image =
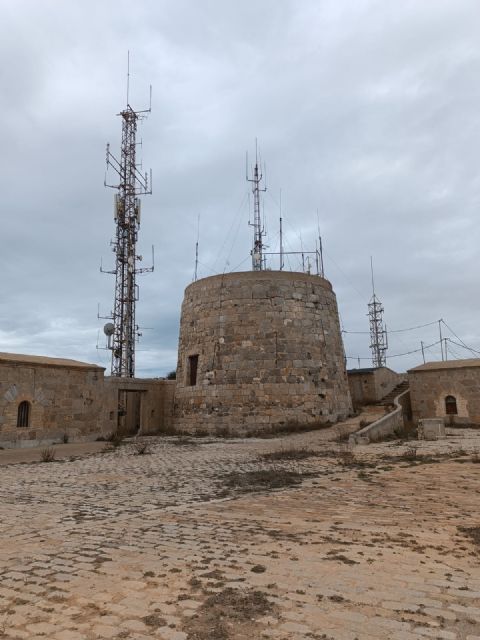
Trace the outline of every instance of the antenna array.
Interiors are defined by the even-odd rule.
[[[388,337],[386,327],[383,321],[383,317],[384,309],[382,304],[375,294],[375,290],[373,270],[373,261],[371,257],[372,290],[373,294],[370,302],[368,305],[368,313],[370,325],[370,332],[371,342],[370,346],[372,354],[372,363],[375,368],[386,366],[386,352],[388,348]]]
[[[135,342],[141,335],[135,318],[137,302],[139,298],[139,288],[136,282],[136,275],[154,271],[152,246],[152,266],[143,268],[137,266],[143,257],[137,254],[137,243],[140,224],[141,206],[140,195],[151,194],[151,171],[149,176],[140,172],[141,165],[137,162],[136,153],[137,145],[136,136],[138,122],[146,117],[151,111],[151,86],[150,90],[150,107],[142,111],[134,111],[128,102],[128,86],[130,73],[128,68],[127,83],[127,106],[118,114],[122,119],[122,136],[120,161],[111,153],[109,144],[107,144],[106,158],[107,168],[111,166],[119,178],[118,184],[112,185],[105,181],[105,185],[117,190],[114,200],[114,217],[116,225],[115,239],[111,243],[115,258],[115,269],[111,271],[100,270],[115,275],[115,292],[113,313],[105,319],[113,320],[104,329],[108,339],[107,348],[112,350],[111,375],[121,377],[135,377]]]
[[[248,157],[247,160],[247,171],[246,180],[252,183],[252,190],[254,198],[254,222],[250,225],[254,227],[254,238],[253,247],[251,252],[252,258],[252,270],[257,271],[264,270],[266,266],[265,263],[263,237],[267,234],[261,220],[260,203],[260,192],[266,192],[266,186],[261,189],[260,184],[263,178],[263,174],[259,165],[257,143],[256,141],[255,164],[253,168],[253,174],[251,178],[248,177]]]

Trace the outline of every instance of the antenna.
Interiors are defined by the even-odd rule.
[[[325,277],[324,272],[323,251],[323,246],[322,237],[320,231],[320,224],[319,211],[317,207],[317,226],[318,230],[319,246],[319,253],[320,265],[319,275],[323,278]]]
[[[372,289],[373,294],[370,302],[368,305],[369,312],[368,313],[370,324],[370,334],[371,342],[370,346],[372,353],[372,363],[375,368],[386,367],[386,352],[388,348],[388,337],[386,327],[383,322],[383,316],[384,310],[383,306],[375,294],[375,289],[373,265],[373,260],[371,256],[371,267]]]
[[[195,283],[197,281],[198,267],[199,245],[199,240],[200,218],[200,214],[198,214],[197,227],[197,236],[195,252],[195,264],[194,279]]]
[[[129,102],[129,93],[130,73],[130,53],[128,49],[127,56],[127,90],[126,103],[128,106]]]
[[[263,174],[259,166],[257,138],[255,141],[255,164],[253,168],[252,178],[248,178],[248,155],[247,158],[247,173],[246,180],[252,183],[252,190],[254,197],[254,222],[250,226],[254,226],[254,236],[253,247],[251,252],[252,258],[252,269],[255,271],[263,270],[265,268],[263,250],[265,247],[263,243],[263,238],[265,234],[265,230],[262,226],[260,200],[260,192],[266,192],[266,187],[261,188],[260,184],[263,178]]]
[[[130,56],[128,51],[127,66],[127,105],[120,113],[122,120],[122,136],[120,161],[112,154],[108,144],[106,153],[107,168],[112,167],[119,179],[118,184],[104,184],[117,191],[114,198],[114,218],[116,225],[115,239],[111,243],[115,258],[115,269],[107,273],[115,274],[115,288],[113,314],[107,318],[113,322],[105,324],[104,332],[107,337],[107,348],[112,350],[111,375],[121,377],[135,377],[135,343],[140,334],[138,326],[135,321],[136,303],[139,298],[139,288],[136,282],[136,275],[153,271],[153,261],[151,267],[139,268],[138,263],[142,261],[142,256],[137,254],[137,244],[141,213],[141,201],[139,196],[151,194],[151,175],[141,173],[141,163],[137,163],[136,154],[137,147],[136,136],[138,122],[146,117],[150,110],[134,111],[129,104]]]
[[[280,221],[279,219],[280,225],[280,271],[282,271],[284,267],[283,243],[283,230],[282,207],[282,192],[280,188],[279,202],[280,214]]]

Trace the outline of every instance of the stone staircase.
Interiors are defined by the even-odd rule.
[[[386,396],[380,400],[377,404],[383,406],[394,405],[394,399],[409,388],[409,384],[408,381],[403,381],[398,385],[390,392]]]

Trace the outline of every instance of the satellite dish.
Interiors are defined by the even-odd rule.
[[[106,323],[103,329],[106,336],[112,336],[115,328],[113,323]]]

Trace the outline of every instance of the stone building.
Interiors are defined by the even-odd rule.
[[[347,371],[349,386],[354,409],[367,404],[379,402],[399,385],[405,378],[405,374],[399,374],[387,367],[381,367],[377,368],[366,368],[352,369]]]
[[[480,424],[480,359],[465,359],[461,360],[425,363],[408,371],[408,375],[411,397],[413,419],[416,423],[421,419],[441,417],[448,424]]]
[[[288,422],[301,424],[334,422],[349,415],[352,409],[344,361],[344,355],[336,299],[330,283],[320,276],[282,271],[253,271],[218,275],[202,279],[187,286],[182,307],[174,413],[174,428],[190,432],[203,429],[214,433],[224,429],[232,429],[240,434],[247,429],[273,429]]]
[[[67,435],[70,440],[89,440],[118,431],[125,435],[157,433],[172,429],[172,415],[175,381],[152,379],[104,377],[104,368],[95,365],[74,360],[6,353],[0,353],[0,446],[26,446],[63,440]]]
[[[144,435],[168,431],[172,429],[172,418],[175,384],[173,380],[113,377],[106,377],[104,383],[104,389],[103,412],[104,416],[103,431],[108,434],[117,431],[125,435],[140,434]]]
[[[16,354],[0,353],[0,443],[7,442],[20,444],[45,439],[62,438],[65,433],[74,438],[85,437],[101,432],[103,424],[103,409],[102,411],[104,369],[96,365],[73,360]]]

